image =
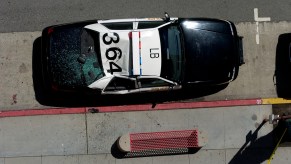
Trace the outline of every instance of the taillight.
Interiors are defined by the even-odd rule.
[[[48,30],[48,35],[50,35],[53,31],[53,27],[50,27]]]
[[[51,87],[51,88],[53,91],[57,91],[58,90],[58,86],[56,84],[52,84]]]
[[[129,32],[128,35],[129,39],[132,39],[132,32]]]

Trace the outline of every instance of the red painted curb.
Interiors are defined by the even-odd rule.
[[[261,105],[263,100],[259,99],[246,99],[244,100],[224,100],[216,101],[194,102],[184,102],[172,103],[156,104],[154,107],[152,104],[136,105],[113,106],[93,107],[66,108],[59,108],[37,109],[18,110],[8,111],[0,111],[0,118],[3,117],[11,117],[28,116],[45,115],[49,115],[72,114],[83,114],[89,112],[105,113],[108,112],[120,112],[141,111],[160,110],[183,109],[199,108],[212,107],[221,107],[238,106],[257,105]]]
[[[21,110],[5,111],[1,111],[0,114],[0,118],[3,117],[12,117],[27,116],[44,115],[51,115],[68,114],[78,114],[87,113],[86,108],[82,107],[83,108],[57,108],[39,109],[33,109]]]

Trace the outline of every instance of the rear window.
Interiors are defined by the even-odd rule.
[[[50,38],[50,47],[49,66],[51,71],[52,81],[59,86],[66,87],[80,87],[84,85],[82,77],[81,66],[77,60],[77,59],[81,53],[80,42],[80,36],[82,31],[82,27],[65,26],[55,28]]]
[[[97,79],[103,77],[102,65],[100,65],[99,54],[99,44],[94,41],[99,39],[98,34],[93,34],[90,32],[84,31],[83,28],[86,24],[78,24],[74,25],[67,25],[54,28],[50,38],[50,46],[49,65],[51,78],[54,83],[55,84],[61,87],[68,88],[77,88],[86,87],[92,83]]]

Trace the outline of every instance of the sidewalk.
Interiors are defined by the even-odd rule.
[[[216,108],[180,109],[175,110],[153,111],[126,112],[104,113],[69,114],[59,115],[48,115],[0,118],[0,164],[19,163],[84,163],[192,163],[240,163],[249,162],[262,163],[267,161],[273,150],[273,136],[270,132],[273,130],[273,126],[266,123],[260,127],[262,120],[272,113],[272,105],[256,105],[254,106],[220,107]],[[208,142],[206,146],[194,154],[132,158],[117,159],[112,156],[111,149],[118,137],[126,133],[192,129],[197,128],[204,131],[208,134]],[[288,155],[291,151],[289,148],[279,148],[275,154],[273,164],[281,160],[288,160]]]

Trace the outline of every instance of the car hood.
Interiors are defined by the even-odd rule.
[[[186,63],[186,71],[184,80],[191,83],[208,82],[217,82],[221,83],[229,81],[233,75],[233,71],[235,60],[235,47],[234,38],[230,30],[228,33],[226,29],[221,28],[216,31],[212,25],[211,29],[206,27],[202,28],[188,28],[182,25],[184,39],[184,43]]]

